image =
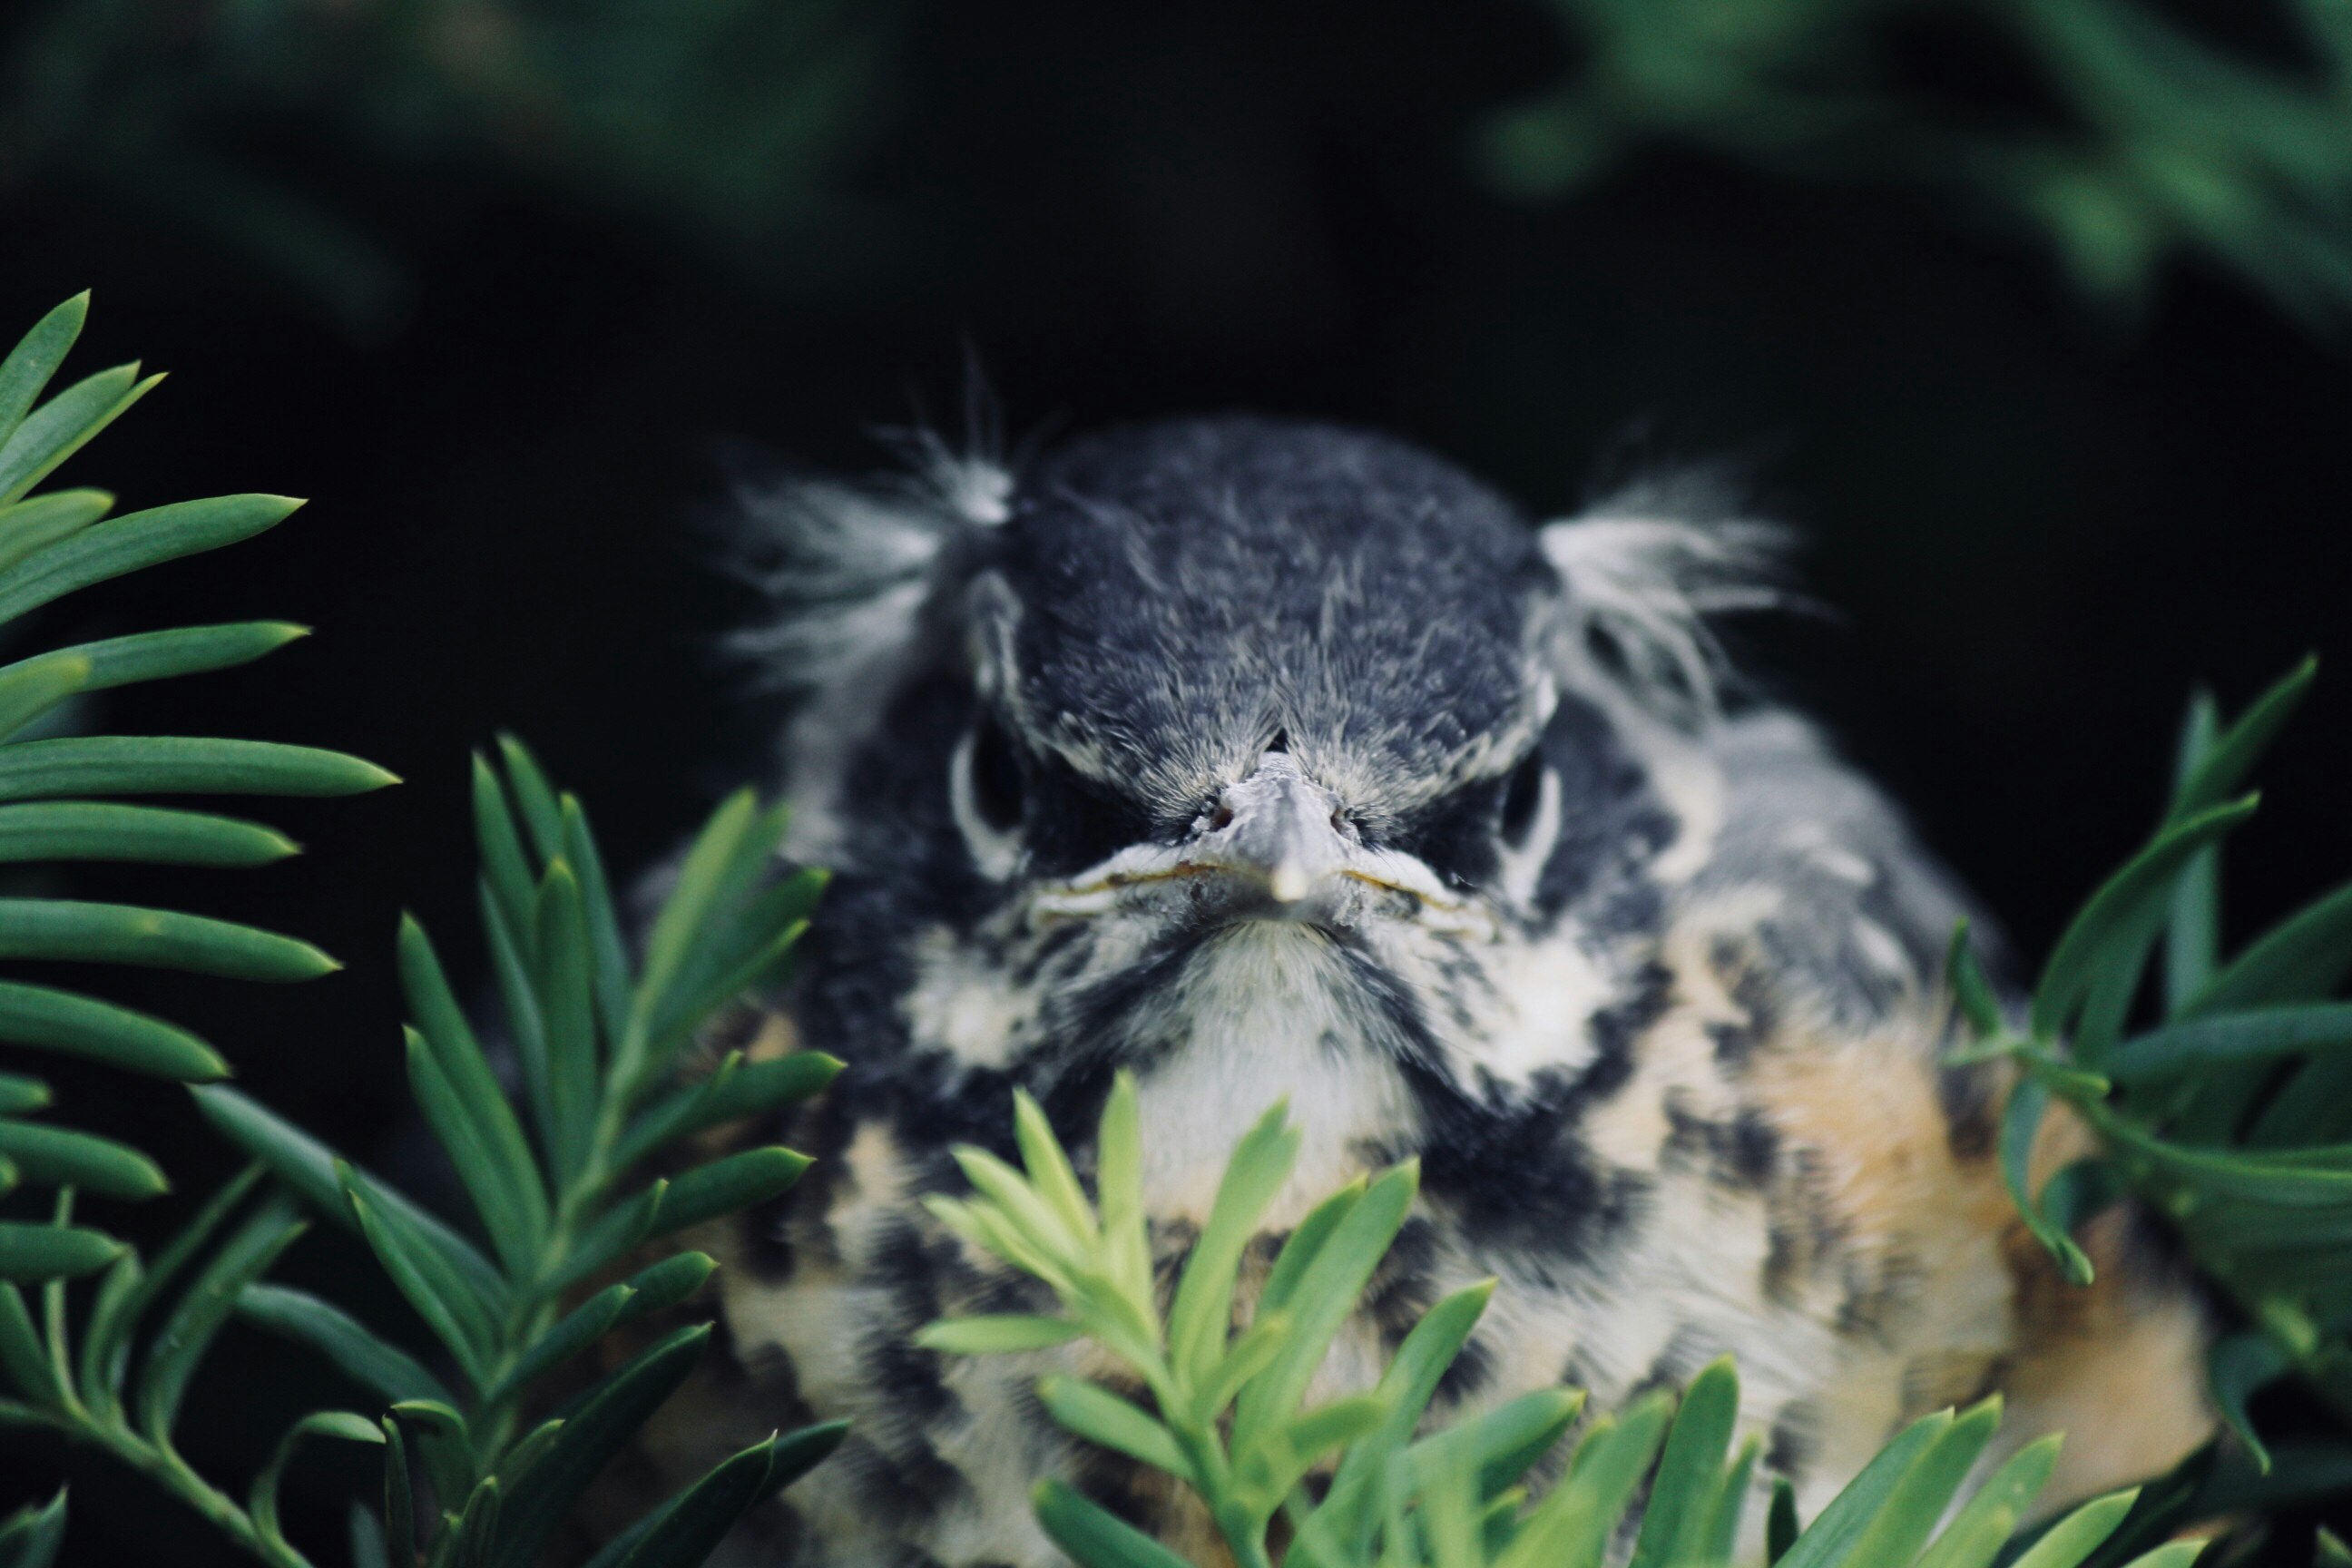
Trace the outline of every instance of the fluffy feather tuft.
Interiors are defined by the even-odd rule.
[[[1715,615],[1789,607],[1800,602],[1784,585],[1782,563],[1790,536],[1779,526],[1722,514],[1721,495],[1710,487],[1696,492],[1686,484],[1651,483],[1621,491],[1579,516],[1546,524],[1539,532],[1543,553],[1568,586],[1571,658],[1605,661],[1643,704],[1701,721],[1717,713],[1730,666],[1707,618]]]

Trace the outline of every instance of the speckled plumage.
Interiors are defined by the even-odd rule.
[[[1156,1246],[1179,1258],[1240,1129],[1283,1094],[1307,1141],[1276,1229],[1355,1173],[1418,1155],[1423,1202],[1322,1376],[1328,1390],[1364,1383],[1423,1308],[1461,1283],[1497,1276],[1494,1306],[1439,1396],[1441,1417],[1553,1382],[1590,1388],[1600,1409],[1734,1352],[1768,1460],[1815,1510],[1909,1416],[1998,1388],[2011,1395],[2008,1443],[2095,1415],[2058,1481],[2070,1496],[2161,1467],[2203,1436],[2196,1310],[2124,1212],[2095,1227],[2101,1284],[2070,1291],[2020,1235],[1990,1158],[1996,1068],[1945,1069],[1938,958],[1964,901],[1882,800],[1789,712],[1719,702],[1705,611],[1759,600],[1758,535],[1652,491],[1539,529],[1458,470],[1396,442],[1326,426],[1228,418],[1148,426],[1079,442],[1018,472],[939,461],[918,482],[868,489],[797,485],[747,498],[796,599],[764,644],[815,684],[788,749],[801,855],[838,870],[796,988],[742,1030],[833,1051],[847,1068],[789,1137],[821,1158],[797,1194],[719,1237],[730,1369],[657,1436],[681,1464],[808,1413],[854,1418],[847,1446],[736,1547],[744,1562],[1027,1566],[1058,1562],[1026,1509],[1035,1479],[1065,1474],[1209,1563],[1212,1537],[1170,1487],[1065,1439],[1026,1391],[1049,1361],[1095,1366],[1083,1350],[964,1363],[915,1350],[908,1335],[935,1315],[1035,1304],[1035,1290],[946,1237],[918,1200],[957,1186],[952,1142],[1006,1143],[1013,1087],[1033,1089],[1075,1145],[1118,1067],[1139,1076]],[[2074,1134],[2053,1121],[2047,1160]]]

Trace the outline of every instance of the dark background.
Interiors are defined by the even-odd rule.
[[[2157,178],[2117,187],[2144,221],[2114,245],[2113,189],[2054,210],[1977,154],[2039,136],[2158,174],[2005,10],[1880,0],[1858,40],[1828,23],[1769,40],[1748,95],[1575,94],[1619,48],[1580,4],[752,6],[206,4],[20,4],[0,26],[0,331],[94,287],[80,371],[138,355],[173,377],[64,473],[138,506],[241,489],[313,498],[272,536],[79,596],[36,629],[47,640],[251,616],[302,620],[319,635],[257,668],[130,692],[99,716],[113,731],[246,735],[352,749],[409,779],[378,796],[268,808],[311,852],[259,873],[78,875],[76,890],[176,903],[318,940],[351,968],[301,988],[103,974],[98,988],[192,1024],[225,1048],[248,1089],[351,1152],[396,1164],[403,1105],[390,942],[397,910],[414,906],[466,964],[473,939],[465,752],[510,726],[590,805],[616,862],[641,866],[763,761],[778,711],[717,646],[757,605],[714,566],[723,442],[835,470],[879,464],[872,430],[924,415],[952,428],[971,353],[1021,436],[1178,411],[1243,407],[1362,421],[1433,445],[1546,515],[1653,463],[1728,458],[1761,510],[1802,531],[1802,575],[1833,617],[1742,630],[1758,665],[1890,786],[2031,953],[2152,822],[2185,694],[2206,681],[2233,708],[2309,648],[2345,662],[2352,550],[2343,503],[2352,416],[2339,183],[2335,219],[2242,146],[2216,156],[2245,187],[2219,220]],[[2267,767],[2264,814],[2232,852],[2231,932],[2242,936],[2352,868],[2352,676],[2330,670]],[[283,1417],[288,1353],[233,1334],[198,1391],[190,1451],[232,1476]],[[2292,18],[2210,6],[2168,15],[2269,105],[2342,88]],[[146,1146],[194,1193],[230,1168],[172,1090],[60,1071],[69,1113]],[[68,1562],[154,1560],[162,1500],[81,1463]],[[292,1276],[366,1279],[324,1237],[297,1252]],[[1597,102],[1614,118],[1548,142],[1545,104]],[[234,1560],[174,1515],[171,1562]],[[1811,126],[1804,108],[1851,97],[1880,118]],[[310,1509],[293,1526],[332,1562],[336,1513]],[[9,1502],[50,1466],[0,1450]],[[2196,123],[2150,77],[2146,126]],[[152,1237],[184,1211],[172,1200],[118,1224]]]

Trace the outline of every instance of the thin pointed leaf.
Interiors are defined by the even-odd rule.
[[[472,761],[472,804],[484,882],[509,931],[520,942],[532,940],[536,881],[523,852],[503,788],[484,755],[476,752]],[[528,963],[532,955],[525,951],[520,954]]]
[[[556,1141],[554,1168],[567,1179],[583,1170],[590,1155],[598,1103],[599,1068],[591,974],[592,960],[578,883],[567,864],[558,859],[551,865],[540,887],[534,919],[535,976],[546,1036],[548,1094]]]
[[[545,1188],[521,1129],[476,1036],[457,1002],[425,931],[412,917],[404,914],[396,946],[404,994],[418,1033],[454,1094],[465,1125],[478,1143],[485,1165],[502,1183],[512,1207],[518,1237],[534,1249],[550,1223],[550,1206]]]
[[[1084,1326],[1070,1320],[1022,1314],[992,1314],[933,1321],[919,1331],[913,1341],[919,1347],[943,1354],[976,1356],[1032,1352],[1066,1343],[1083,1335]]]
[[[0,1039],[189,1084],[209,1084],[228,1076],[228,1065],[214,1048],[179,1026],[109,1002],[10,980],[0,980]]]
[[[625,1323],[679,1304],[694,1296],[716,1270],[717,1263],[709,1254],[690,1251],[680,1253],[646,1267],[625,1281],[634,1292],[619,1321]]]
[[[1039,1380],[1035,1390],[1040,1403],[1061,1426],[1079,1436],[1175,1476],[1199,1480],[1180,1445],[1165,1426],[1130,1402],[1082,1379],[1050,1374]]]
[[[777,1443],[773,1437],[739,1452],[711,1470],[664,1510],[661,1518],[621,1561],[622,1568],[698,1568],[717,1548],[741,1516],[768,1493],[767,1481]]]
[[[1727,1356],[1706,1366],[1691,1383],[1670,1427],[1632,1561],[1632,1568],[1669,1568],[1708,1562],[1707,1535],[1738,1412],[1739,1384],[1731,1360]]]
[[[1379,1429],[1351,1447],[1334,1474],[1332,1490],[1360,1479],[1369,1481],[1378,1467],[1409,1443],[1439,1384],[1481,1319],[1496,1284],[1491,1279],[1450,1294],[1431,1307],[1399,1346],[1375,1388],[1386,1403],[1387,1413]]]
[[[1287,1124],[1286,1106],[1277,1102],[1239,1138],[1231,1152],[1210,1212],[1183,1269],[1168,1317],[1167,1336],[1171,1360],[1181,1374],[1196,1383],[1204,1379],[1223,1349],[1230,1328],[1232,1301],[1239,1264],[1262,1215],[1290,1174],[1301,1142],[1301,1132]]]
[[[2193,856],[2174,895],[2165,935],[2165,1004],[2168,1016],[2178,1013],[2188,999],[2208,981],[2220,962],[2220,849],[2211,847]],[[2200,691],[2192,700],[2181,735],[2176,773],[2176,793],[2185,788],[2217,738],[2220,721],[2211,695]]]
[[[364,793],[399,782],[397,776],[361,759],[329,751],[269,742],[170,736],[85,736],[24,742],[0,748],[0,801],[94,795],[205,794],[320,796]]]
[[[67,1521],[67,1491],[61,1488],[47,1504],[37,1510],[28,1505],[0,1521],[0,1568],[54,1568],[62,1546]]]
[[[341,966],[312,944],[239,924],[171,911],[98,902],[0,898],[0,956],[58,961],[121,963],[265,982],[299,982],[331,973]]]
[[[623,1141],[614,1159],[614,1168],[625,1170],[685,1137],[731,1122],[766,1117],[822,1090],[840,1070],[842,1062],[821,1052],[799,1051],[758,1062],[741,1060],[740,1053],[731,1053],[709,1080],[677,1089],[640,1116]]]
[[[70,655],[52,655],[0,669],[0,741],[16,734],[85,689],[91,672],[89,660]]]
[[[2260,1473],[2267,1475],[2273,1467],[2271,1455],[2254,1428],[2247,1407],[2252,1396],[2293,1369],[2293,1359],[2267,1335],[2255,1330],[2231,1334],[2215,1343],[2208,1353],[2209,1387],[2216,1408],[2230,1429],[2244,1446]]]
[[[604,863],[583,808],[568,794],[560,803],[562,855],[572,865],[581,883],[583,902],[594,958],[593,970],[599,1022],[608,1041],[620,1041],[627,1026],[633,972]]]
[[[83,1228],[0,1220],[0,1281],[35,1282],[85,1275],[110,1265],[123,1250],[123,1243],[99,1232]]]
[[[2245,1063],[2267,1061],[2281,1056],[2352,1047],[2352,1003],[2265,1007],[2258,1011],[2224,1014],[2170,1024],[2132,1039],[2105,1068],[2117,1083],[2131,1084]]]
[[[2307,692],[2316,675],[2316,656],[2308,656],[2248,706],[2247,710],[2210,744],[2175,795],[2171,820],[2182,822],[2220,803],[2240,785]]]
[[[190,1090],[200,1112],[228,1140],[263,1163],[317,1215],[357,1234],[359,1226],[343,1194],[342,1169],[351,1171],[373,1206],[425,1239],[454,1272],[489,1305],[503,1307],[503,1287],[498,1273],[476,1247],[435,1216],[286,1121],[235,1089],[215,1086]]]
[[[243,868],[268,864],[298,853],[300,847],[282,834],[262,825],[223,816],[147,806],[81,802],[39,802],[0,806],[0,862],[39,860],[120,861]]]
[[[667,1234],[773,1200],[794,1185],[812,1162],[806,1156],[779,1146],[744,1152],[688,1171],[670,1180],[651,1234]]]
[[[64,1391],[22,1292],[12,1283],[0,1283],[0,1373],[5,1373],[12,1389],[41,1408],[62,1405]]]
[[[1619,1418],[1603,1417],[1587,1435],[1567,1476],[1523,1523],[1515,1540],[1497,1561],[1496,1568],[1536,1568],[1538,1564],[1598,1563],[1663,1441],[1672,1408],[1671,1397],[1659,1394],[1637,1402]]]
[[[1979,1038],[2000,1035],[2003,1023],[2000,1004],[1976,954],[1970,937],[1970,923],[1964,919],[1957,923],[1947,954],[1947,979],[1960,1014]]]
[[[484,1568],[491,1561],[501,1507],[501,1489],[498,1476],[484,1477],[475,1487],[457,1524],[457,1545],[451,1559],[452,1568]]]
[[[197,1258],[226,1219],[261,1181],[266,1172],[260,1165],[249,1165],[217,1189],[147,1266],[136,1252],[127,1252],[115,1262],[93,1300],[80,1350],[77,1374],[84,1400],[95,1409],[114,1409],[125,1379],[133,1338],[143,1317],[178,1277]]]
[[[2167,827],[2144,849],[2100,887],[2062,935],[2043,970],[2032,1001],[2032,1022],[2036,1037],[2052,1040],[2059,1035],[2096,979],[2100,957],[2111,941],[2135,929],[2148,909],[2166,903],[2188,858],[2245,820],[2256,805],[2252,797],[2205,811]]]
[[[1898,1490],[1913,1470],[1945,1436],[1955,1422],[1947,1411],[1915,1421],[1885,1447],[1800,1535],[1785,1555],[1777,1559],[1781,1568],[1823,1568],[1845,1562],[1853,1546],[1866,1535],[1874,1518]],[[1773,1506],[1777,1514],[1780,1506],[1777,1485]]]
[[[43,1110],[53,1103],[53,1095],[46,1083],[29,1077],[14,1074],[0,1074],[0,1115],[18,1115]]]
[[[1985,1400],[1950,1421],[1937,1442],[1890,1492],[1860,1540],[1841,1559],[1857,1568],[1878,1563],[1908,1563],[1924,1548],[1992,1436],[2000,1420],[2000,1404],[1997,1396]]]
[[[1801,1535],[1793,1488],[1785,1477],[1775,1476],[1773,1480],[1766,1521],[1766,1563],[1775,1568],[1783,1563]]]
[[[75,689],[96,690],[223,669],[247,664],[309,635],[307,627],[285,622],[247,622],[188,627],[139,634],[75,646],[34,656],[0,668],[0,684],[17,674],[68,665],[80,665],[85,674]]]
[[[236,1301],[236,1313],[243,1321],[316,1351],[351,1379],[381,1396],[387,1405],[417,1399],[454,1405],[457,1398],[413,1356],[381,1338],[338,1308],[308,1292],[264,1283],[247,1285]]]
[[[515,1400],[529,1385],[593,1345],[619,1321],[635,1292],[627,1283],[618,1283],[603,1289],[574,1308],[531,1343],[509,1373],[485,1393],[481,1404],[492,1409]]]
[[[190,1377],[246,1286],[257,1281],[306,1227],[284,1200],[274,1197],[267,1201],[223,1243],[212,1261],[202,1269],[160,1328],[143,1363],[138,1400],[142,1427],[156,1441],[168,1440]]]
[[[712,1331],[706,1324],[672,1333],[601,1384],[577,1409],[543,1458],[515,1486],[506,1503],[491,1560],[499,1568],[519,1568],[534,1558],[546,1537],[593,1480],[692,1372]]]
[[[363,1505],[355,1501],[351,1506],[348,1515],[348,1545],[352,1560],[352,1568],[392,1568],[383,1526]],[[379,1431],[377,1441],[380,1447],[384,1441]]]
[[[1376,1179],[1330,1233],[1299,1279],[1297,1287],[1274,1306],[1293,1320],[1293,1333],[1268,1368],[1244,1388],[1235,1406],[1235,1445],[1288,1417],[1297,1407],[1330,1345],[1402,1225],[1418,1191],[1419,1163],[1408,1160]]]
[[[264,495],[233,495],[172,504],[125,515],[87,530],[39,552],[0,574],[0,622],[8,621],[87,586],[161,563],[241,542],[278,524],[302,503],[291,498]],[[8,492],[8,453],[0,449],[0,495]]]
[[[468,1493],[478,1467],[471,1436],[462,1414],[446,1405],[426,1399],[395,1403],[391,1411],[404,1429],[414,1433],[417,1454],[444,1510]]]
[[[499,895],[487,874],[480,881],[478,891],[484,932],[519,1073],[541,1150],[551,1166],[557,1163],[558,1136],[550,1097],[546,1026],[525,952],[526,935],[511,927]]]
[[[0,444],[14,435],[77,341],[86,321],[89,294],[86,289],[48,310],[11,350],[5,362],[0,362]]]
[[[482,1300],[463,1283],[422,1236],[377,1208],[355,1184],[346,1182],[346,1195],[365,1240],[394,1285],[455,1358],[471,1383],[480,1386],[497,1329]]]
[[[473,1107],[450,1082],[425,1039],[413,1028],[404,1029],[405,1059],[413,1098],[458,1176],[509,1275],[524,1278],[537,1267],[542,1235],[541,1223],[525,1203],[522,1194],[535,1189],[537,1172],[527,1165],[520,1174],[501,1161]]]
[[[370,1418],[347,1411],[320,1411],[300,1418],[289,1427],[253,1481],[249,1493],[247,1510],[265,1540],[283,1540],[278,1497],[280,1478],[297,1448],[308,1437],[325,1437],[380,1447],[386,1441],[383,1433]]]
[[[561,811],[554,790],[529,750],[512,734],[502,733],[496,738],[506,772],[508,792],[529,835],[539,861],[543,864],[564,857]]]
[[[52,492],[23,500],[0,509],[0,573],[4,573],[32,554],[78,532],[100,520],[111,510],[116,497],[107,492],[87,488]]]
[[[2069,1513],[2017,1561],[2013,1568],[2073,1568],[2112,1534],[2128,1512],[2137,1494],[2137,1489],[2092,1500]]]
[[[414,1568],[416,1557],[414,1537],[415,1508],[406,1444],[401,1423],[387,1415],[377,1423],[385,1436],[386,1448],[384,1467],[384,1524],[387,1556],[395,1568]]]
[[[2057,1261],[2064,1277],[2075,1286],[2088,1285],[2093,1279],[2093,1265],[2070,1237],[2053,1224],[2042,1209],[2031,1187],[2030,1165],[2032,1145],[2049,1099],[2046,1087],[2030,1078],[2017,1082],[2004,1109],[1999,1144],[2002,1173],[2015,1206],[2032,1234]]]
[[[164,379],[160,374],[141,380],[136,362],[95,374],[58,394],[29,415],[0,447],[0,503],[15,501]]]
[[[1050,1479],[1040,1483],[1032,1494],[1034,1515],[1054,1543],[1085,1568],[1191,1568],[1185,1560],[1062,1482]]]
[[[734,793],[717,809],[692,844],[648,939],[639,993],[640,1009],[662,997],[685,963],[706,921],[730,888],[740,886],[758,868],[755,860],[765,856],[754,835],[761,815],[751,791]]]
[[[128,1202],[158,1197],[171,1189],[163,1171],[152,1159],[129,1146],[88,1133],[0,1117],[0,1152],[26,1179],[52,1186],[73,1186],[99,1195]]]

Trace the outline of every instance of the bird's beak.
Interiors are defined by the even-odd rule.
[[[1191,868],[1235,874],[1259,886],[1281,916],[1314,919],[1317,908],[1333,901],[1339,880],[1350,865],[1350,840],[1337,795],[1307,778],[1286,752],[1268,752],[1251,774],[1224,790],[1212,820],[1186,847],[1185,860]]]

